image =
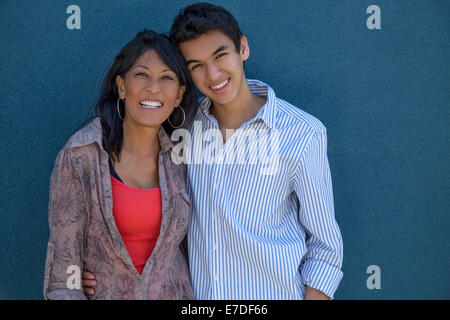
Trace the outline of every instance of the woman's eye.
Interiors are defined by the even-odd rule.
[[[162,79],[165,80],[172,80],[174,79],[170,76],[163,76]]]
[[[201,67],[201,65],[199,64],[197,64],[193,66],[191,70],[191,71],[197,69]]]
[[[146,73],[137,73],[137,76],[141,76],[146,77],[147,76]]]

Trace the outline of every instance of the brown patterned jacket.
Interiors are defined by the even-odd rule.
[[[74,267],[80,271],[87,270],[94,274],[98,283],[95,293],[90,299],[194,299],[186,256],[180,245],[187,231],[191,203],[185,189],[185,168],[172,162],[170,153],[173,146],[165,131],[161,128],[158,133],[161,148],[158,161],[159,169],[159,178],[162,200],[162,222],[160,234],[153,252],[149,258],[141,275],[137,271],[134,266],[115,223],[112,211],[113,202],[108,157],[102,146],[102,133],[100,119],[96,119],[74,134],[58,154],[52,174],[50,185],[49,217],[50,237],[47,249],[44,283],[44,299],[86,299],[79,281],[71,282],[81,274],[74,272]],[[71,284],[78,285],[74,290]]]

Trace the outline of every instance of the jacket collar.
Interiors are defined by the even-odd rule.
[[[100,119],[101,118],[97,117],[87,125],[78,131],[68,140],[67,144],[69,148],[73,148],[85,146],[95,143],[98,145],[101,150],[103,150],[102,137],[102,128]],[[161,126],[158,132],[158,136],[160,144],[160,152],[165,152],[169,151],[174,147],[163,127]]]

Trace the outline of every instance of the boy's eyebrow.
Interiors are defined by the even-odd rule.
[[[228,46],[227,45],[223,45],[221,46],[214,51],[211,55],[212,56],[216,55],[218,52],[228,49]],[[198,60],[188,60],[187,62],[186,60],[186,65],[188,65],[192,63],[201,62]]]
[[[219,52],[225,50],[229,48],[227,47],[229,46],[223,45],[221,46],[213,52],[212,56],[213,54],[213,56]]]

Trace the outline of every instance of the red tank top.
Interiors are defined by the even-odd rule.
[[[137,271],[141,274],[147,260],[150,256],[156,244],[160,232],[162,213],[161,192],[160,188],[146,189],[140,189],[128,186],[115,178],[111,174],[111,178],[113,201],[113,213],[116,225],[120,233],[132,261]]]

